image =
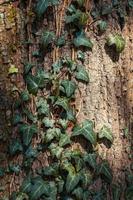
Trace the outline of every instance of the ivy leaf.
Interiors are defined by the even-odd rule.
[[[47,116],[47,118],[44,118],[42,121],[42,122],[45,126],[47,128],[52,128],[54,125],[55,121],[51,119],[50,120]]]
[[[79,187],[75,189],[74,190],[72,193],[72,195],[75,195],[76,199],[82,199],[83,195],[83,189],[80,187]]]
[[[129,186],[126,190],[125,195],[125,199],[128,200],[133,200],[133,185]]]
[[[38,2],[36,8],[37,15],[40,17],[44,14],[47,8],[51,5],[52,6],[53,5],[57,5],[59,1],[57,0],[38,0]]]
[[[113,143],[113,139],[114,141],[113,136],[111,130],[106,126],[104,125],[100,131],[98,137],[101,139],[105,138],[111,142],[112,143]]]
[[[64,98],[58,97],[57,101],[55,102],[54,106],[59,106],[61,107],[66,111],[70,110],[69,109],[69,103],[68,105],[69,102],[67,98]]]
[[[58,39],[56,43],[57,46],[61,47],[65,45],[66,41],[65,40],[65,36],[63,35],[59,38]]]
[[[38,154],[38,153],[37,149],[34,148],[33,150],[32,146],[28,146],[30,147],[26,150],[25,155],[26,158],[36,158]]]
[[[98,23],[98,27],[101,32],[102,32],[106,31],[107,27],[107,22],[103,20],[100,20]]]
[[[128,4],[130,8],[133,8],[133,0],[128,0]]]
[[[103,175],[103,177],[105,180],[106,181],[110,183],[111,183],[112,179],[112,172],[110,168],[109,163],[105,161],[103,161],[97,169],[99,174]]]
[[[42,175],[49,176],[56,176],[58,174],[59,168],[59,164],[58,163],[55,163],[51,164],[51,165],[46,167],[42,169]]]
[[[58,146],[57,144],[52,143],[49,147],[50,150],[53,157],[56,157],[58,160],[60,158],[63,150],[63,148]]]
[[[38,99],[36,103],[37,108],[39,116],[40,115],[44,115],[48,116],[49,114],[49,106],[46,100],[47,99],[45,99],[41,97],[39,98]]]
[[[0,178],[3,177],[4,177],[5,173],[5,169],[2,167],[0,167]]]
[[[30,72],[34,65],[35,64],[30,63],[26,63],[25,65],[24,63],[24,74],[26,75]]]
[[[23,102],[27,102],[30,98],[29,92],[26,90],[22,91],[22,93],[20,95],[21,98]]]
[[[61,134],[59,142],[59,146],[64,147],[66,145],[70,144],[71,143],[70,136],[67,134]]]
[[[97,164],[96,160],[97,156],[95,153],[90,154],[92,153],[88,154],[85,154],[84,157],[84,161],[88,163],[90,167],[93,167],[91,168],[96,169]]]
[[[8,73],[9,75],[13,74],[18,73],[18,68],[14,65],[13,64],[11,65],[10,66]]]
[[[20,191],[24,192],[25,193],[29,193],[31,190],[32,185],[31,180],[31,178],[30,177],[26,177],[23,181],[21,187],[20,186]]]
[[[38,122],[37,121],[37,117],[32,114],[32,112],[27,109],[24,109],[22,110],[25,115],[26,115],[28,119],[32,121],[34,123]]]
[[[119,186],[115,184],[116,185],[112,185],[112,192],[113,200],[120,200],[121,198],[121,194],[122,192],[120,186]]]
[[[69,193],[77,186],[80,180],[80,175],[73,172],[69,172],[68,177],[67,175],[66,186],[66,191]]]
[[[110,46],[114,45],[116,49],[116,52],[119,53],[120,53],[124,50],[125,46],[125,41],[121,35],[117,34],[112,35],[112,34],[108,36],[107,41],[107,45]]]
[[[80,67],[79,66],[75,75],[76,79],[80,81],[83,81],[87,83],[89,82],[89,78],[88,74],[84,68]]]
[[[81,60],[83,63],[85,59],[85,55],[83,51],[79,50],[77,53],[77,59]]]
[[[21,144],[20,140],[15,138],[16,139],[13,139],[9,146],[9,152],[11,156],[12,154],[12,156],[19,152],[22,152],[23,150],[23,148]]]
[[[42,39],[42,43],[44,48],[47,48],[48,46],[48,45],[52,44],[53,40],[54,42],[55,37],[55,33],[51,31],[45,31],[44,33],[43,31]]]
[[[81,180],[83,188],[86,188],[87,190],[88,186],[92,183],[92,176],[90,172],[85,170],[83,170],[79,173],[81,173]]]
[[[59,139],[57,138],[59,138],[61,134],[61,130],[58,128],[52,128],[48,129],[44,138],[44,139],[46,142],[47,143],[54,139],[55,138]]]
[[[31,125],[24,124],[20,125],[19,130],[22,135],[22,138],[24,145],[28,146],[31,142],[32,138],[35,133],[37,133],[37,127],[35,125]]]
[[[74,38],[73,42],[76,48],[77,46],[77,48],[80,47],[86,47],[90,49],[92,49],[93,45],[93,43],[89,40],[91,39],[88,39],[83,31],[80,32],[79,31],[76,38]]]
[[[62,80],[61,82],[61,86],[63,87],[67,97],[69,98],[70,97],[73,95],[76,89],[76,83],[73,81],[66,80]]]
[[[85,0],[76,0],[76,1],[80,7],[83,7],[85,4]]]
[[[44,182],[42,178],[38,177],[35,179],[34,180],[33,185],[31,189],[31,194],[30,199],[32,200],[36,200],[40,198],[43,194],[46,194],[47,196],[51,195],[49,193],[49,186],[47,182],[46,184],[45,180]]]
[[[23,122],[23,118],[22,118],[21,114],[17,113],[15,115],[14,113],[13,120],[12,119],[13,123],[12,121],[13,125],[17,125],[19,123]]]
[[[90,143],[95,145],[96,143],[96,135],[93,130],[93,123],[91,121],[87,120],[85,120],[82,124],[82,126],[76,126],[73,130],[72,137],[74,136],[83,135]]]
[[[39,76],[36,76],[28,75],[26,78],[27,87],[29,92],[35,95],[37,94],[39,88],[42,88],[43,83],[44,85],[44,81],[43,77]]]

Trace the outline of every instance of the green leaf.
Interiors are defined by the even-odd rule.
[[[66,42],[65,40],[65,36],[63,35],[59,38],[58,39],[56,43],[57,46],[60,47],[64,46]]]
[[[41,177],[38,177],[34,180],[33,185],[31,189],[31,193],[30,200],[38,200],[43,194],[47,194],[45,195],[50,196],[49,191],[49,187],[48,183],[47,183],[44,181],[43,180]]]
[[[9,75],[13,74],[18,73],[18,69],[15,65],[11,64],[8,72]]]
[[[67,98],[64,98],[58,97],[57,101],[55,102],[54,106],[58,106],[62,107],[65,111],[69,111],[69,102]]]
[[[94,131],[93,130],[93,125],[92,121],[86,120],[82,123],[82,126],[78,126],[73,129],[72,137],[74,136],[83,135],[90,143],[95,145],[96,143],[96,135]]]
[[[39,115],[43,115],[48,116],[50,111],[49,110],[49,106],[46,99],[45,99],[41,97],[39,98],[38,99],[36,103],[37,108],[38,112]]]
[[[72,96],[74,93],[76,89],[76,83],[73,81],[66,80],[62,80],[61,82],[61,86],[63,87],[65,93],[68,98]]]
[[[85,0],[76,0],[76,1],[80,7],[86,6],[85,5]]]
[[[88,14],[77,9],[74,13],[71,14],[73,15],[68,15],[66,18],[66,23],[68,24],[71,23],[75,23],[73,24],[79,27],[81,27],[85,25],[86,25],[88,18]]]
[[[10,163],[8,167],[9,172],[14,173],[17,175],[19,175],[21,169],[20,165],[16,164],[14,164]]]
[[[88,39],[83,31],[78,33],[76,38],[74,38],[73,42],[76,48],[77,46],[77,48],[80,47],[86,47],[90,49],[92,49],[93,45],[93,43],[89,40],[91,39]]]
[[[125,195],[125,200],[133,200],[133,185],[129,186],[126,190]]]
[[[79,50],[77,53],[77,59],[82,61],[83,63],[85,59],[85,55],[83,51]]]
[[[58,174],[59,168],[59,164],[57,163],[52,163],[51,165],[46,167],[42,169],[42,175],[49,176],[56,176]]]
[[[90,172],[85,170],[83,170],[79,173],[81,173],[81,177],[82,187],[87,189],[88,187],[92,182],[92,176]]]
[[[45,126],[47,128],[53,128],[55,121],[56,120],[50,119],[47,117],[43,119],[42,122]]]
[[[42,88],[45,84],[44,78],[41,76],[36,76],[28,75],[26,78],[27,87],[29,92],[35,95],[37,94],[39,88]]]
[[[32,121],[34,123],[38,122],[37,121],[37,117],[32,114],[32,112],[25,108],[25,109],[22,110],[25,115],[26,115],[28,119]]]
[[[5,173],[5,169],[2,167],[0,167],[0,178],[3,177],[4,177]]]
[[[116,49],[116,52],[119,53],[120,53],[124,50],[125,46],[125,41],[121,35],[117,34],[110,34],[107,39],[107,45],[110,46],[114,45]]]
[[[29,193],[31,190],[32,185],[31,180],[31,178],[30,177],[26,177],[23,181],[21,187],[20,186],[20,191],[22,191],[24,193]]]
[[[47,48],[51,43],[52,45],[53,40],[54,42],[55,37],[55,33],[51,31],[45,31],[44,33],[43,31],[42,39],[42,43],[44,48]]]
[[[84,68],[79,66],[78,65],[77,71],[75,75],[76,79],[80,81],[83,81],[87,83],[89,82],[89,78],[88,74]]]
[[[101,32],[102,32],[106,31],[107,27],[107,22],[103,20],[100,20],[98,23],[98,27]]]
[[[38,154],[38,153],[37,149],[33,148],[31,147],[33,146],[28,146],[30,147],[26,150],[25,155],[26,158],[36,158]]]
[[[17,113],[15,115],[14,113],[13,120],[12,119],[13,123],[12,121],[13,125],[17,125],[19,123],[23,122],[23,118],[22,118],[21,114]]]
[[[35,133],[37,133],[37,131],[38,131],[36,126],[35,125],[31,125],[24,124],[20,125],[19,130],[22,135],[22,138],[24,145],[28,146],[31,142],[32,138]]]
[[[24,63],[24,74],[26,75],[30,72],[34,65],[35,64],[30,63],[26,63],[25,65]]]
[[[91,153],[89,154],[85,154],[84,157],[84,161],[88,163],[90,167],[93,167],[91,168],[96,169],[97,164],[96,159],[97,159],[97,155],[95,153]]]
[[[21,98],[23,102],[27,102],[30,98],[29,92],[26,90],[22,91],[22,93],[20,95]]]
[[[111,130],[106,126],[104,125],[101,129],[98,135],[99,138],[101,139],[105,138],[111,142],[112,143],[113,143],[113,139],[114,141],[113,136]]]
[[[121,194],[122,192],[120,186],[119,186],[115,184],[116,185],[112,185],[112,194],[113,200],[120,200],[121,198]]]
[[[70,137],[67,133],[65,134],[61,134],[59,142],[59,146],[64,147],[66,145],[67,145],[71,143]]]
[[[105,180],[106,181],[110,183],[111,183],[112,179],[112,172],[110,168],[109,163],[105,161],[103,161],[97,169],[98,169],[98,173],[102,175],[103,175],[103,177]]]
[[[12,156],[19,152],[22,152],[23,150],[23,148],[19,139],[15,138],[16,139],[13,139],[9,146],[9,152],[11,156],[12,154]]]
[[[61,134],[61,130],[58,128],[52,128],[48,129],[44,138],[44,141],[47,143],[54,139],[55,138],[59,139],[59,138]]]
[[[66,191],[69,193],[77,186],[80,180],[80,178],[79,174],[73,173],[74,172],[69,172],[69,173],[66,180]]]
[[[58,4],[58,0],[38,0],[38,2],[36,8],[37,15],[40,17],[44,14],[46,10],[49,6],[56,5]]]
[[[133,8],[133,0],[128,0],[128,4],[130,8]]]
[[[56,157],[58,160],[60,158],[63,150],[63,148],[58,146],[57,144],[51,143],[51,146],[50,144],[49,148],[53,157]]]
[[[76,199],[82,199],[83,197],[83,189],[80,187],[79,187],[75,189],[74,190],[72,193],[72,195],[75,195]]]

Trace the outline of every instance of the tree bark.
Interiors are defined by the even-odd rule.
[[[90,26],[87,31],[87,35],[90,37],[94,44],[92,52],[88,51],[85,54],[85,66],[89,73],[90,77],[90,81],[89,85],[85,86],[80,82],[80,88],[81,94],[77,94],[76,105],[78,113],[77,115],[79,122],[86,118],[94,121],[96,131],[98,132],[103,125],[110,127],[114,136],[114,142],[111,148],[107,148],[104,144],[98,144],[98,149],[99,153],[103,158],[108,160],[113,171],[113,182],[121,184],[125,187],[126,170],[131,170],[132,159],[130,156],[132,152],[129,147],[132,147],[133,117],[133,97],[132,93],[133,87],[133,68],[132,64],[133,60],[132,58],[133,50],[133,25],[132,16],[129,16],[123,29],[121,30],[116,18],[110,18],[108,28],[106,32],[99,36],[95,28],[97,25]],[[3,132],[6,136],[5,137],[10,136],[11,130],[10,122],[8,122],[12,112],[11,108],[12,100],[10,93],[15,87],[22,88],[24,85],[21,74],[23,70],[21,61],[26,57],[24,50],[21,45],[25,32],[25,28],[23,22],[23,18],[25,15],[21,9],[17,8],[17,3],[11,3],[0,0],[0,45],[1,49],[0,54],[0,112],[0,137],[3,137]],[[111,33],[120,33],[126,41],[126,46],[123,52],[117,57],[115,53],[106,47],[106,38]],[[19,177],[11,176],[7,176],[3,178],[0,187],[4,186],[5,188],[1,194],[1,198],[9,194],[15,187],[19,187],[18,183],[23,175],[24,174],[20,174]],[[3,141],[0,145],[0,166],[7,165],[8,159],[6,152],[8,147],[8,143],[6,139],[3,147]],[[17,76],[10,80],[8,76],[8,70],[11,64],[15,65],[19,68],[19,72]],[[45,58],[46,66],[51,62],[51,55],[48,54]],[[129,130],[129,134],[128,138],[124,138],[124,131],[127,127]],[[68,47],[59,54],[67,53],[71,54]],[[33,48],[28,50],[29,58],[30,59]],[[53,30],[53,22],[49,26]],[[31,32],[30,27],[26,32]],[[14,130],[12,134],[16,134]]]

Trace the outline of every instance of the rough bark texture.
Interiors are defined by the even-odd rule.
[[[130,147],[132,146],[132,134],[129,134],[128,139],[124,137],[124,129],[129,127],[129,133],[133,133],[133,123],[132,125],[133,117],[133,97],[132,93],[133,87],[133,68],[132,64],[133,46],[133,25],[132,16],[128,18],[122,33],[116,19],[110,19],[108,29],[105,34],[98,36],[94,29],[88,31],[88,34],[94,43],[94,47],[92,52],[86,52],[85,66],[90,75],[90,83],[85,87],[80,83],[80,89],[82,93],[81,97],[77,98],[76,103],[78,111],[78,118],[81,122],[85,117],[94,121],[96,131],[99,131],[102,126],[105,125],[109,126],[112,130],[114,137],[114,142],[111,148],[107,148],[105,145],[101,144],[98,146],[99,152],[103,158],[109,160],[111,167],[113,171],[114,181],[120,183],[124,186],[125,182],[125,171],[130,168],[132,161],[129,156],[131,153]],[[23,29],[23,25],[19,14],[20,10],[17,9],[15,4],[12,5],[1,0],[0,3],[0,45],[1,49],[0,56],[1,60],[0,65],[0,136],[11,126],[7,124],[7,118],[11,113],[9,102],[11,102],[10,93],[9,93],[18,81],[17,87],[23,85],[21,82],[21,70],[22,72],[21,57],[22,49],[20,47],[21,33],[20,29]],[[122,34],[126,41],[126,48],[118,58],[114,52],[109,49],[105,46],[106,38],[110,32],[116,32]],[[15,79],[15,83],[13,80],[9,80],[8,76],[8,69],[11,64],[15,64],[20,69],[19,74]],[[11,181],[15,179],[12,177],[4,177],[0,186],[5,186],[5,193],[8,193],[12,186]],[[6,156],[7,146],[6,144],[4,149],[2,144],[0,144],[0,165],[7,164]],[[8,136],[11,131],[8,130]],[[1,194],[2,198],[4,195],[2,192]],[[49,57],[45,59],[49,61]]]

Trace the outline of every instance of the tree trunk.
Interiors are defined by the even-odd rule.
[[[99,36],[96,27],[96,23],[92,23],[86,32],[93,42],[94,44],[92,51],[86,51],[85,56],[85,65],[86,69],[89,73],[90,79],[90,83],[87,85],[80,83],[79,88],[82,93],[77,93],[76,104],[78,121],[81,122],[85,119],[89,119],[94,121],[96,131],[98,132],[105,125],[111,129],[114,137],[113,145],[109,148],[102,143],[97,146],[99,154],[105,159],[109,161],[113,174],[113,183],[121,184],[124,189],[126,185],[125,181],[126,177],[126,172],[131,170],[132,159],[131,155],[132,153],[133,111],[133,97],[132,93],[133,85],[133,68],[132,64],[133,44],[133,16],[129,16],[126,20],[125,27],[121,30],[116,16],[108,18],[108,27],[106,32]],[[0,166],[6,166],[9,160],[7,152],[9,138],[17,134],[15,127],[13,131],[9,120],[12,115],[12,106],[15,96],[11,95],[11,91],[21,90],[24,86],[24,82],[22,77],[23,67],[22,62],[26,59],[34,61],[31,55],[38,47],[37,43],[40,36],[32,37],[30,23],[32,23],[30,16],[30,2],[26,9],[18,8],[18,2],[10,3],[4,0],[0,0],[0,59],[0,113],[1,111],[0,120],[0,147]],[[20,182],[23,178],[23,173],[20,173],[19,176],[9,175],[4,176],[0,184],[0,195],[2,199],[17,188],[18,190]],[[106,46],[106,39],[110,33],[117,33],[122,34],[126,42],[126,46],[123,52],[117,57],[115,53]],[[73,50],[70,50],[70,46],[66,44],[65,48],[61,48],[57,54],[52,53],[48,53],[44,59],[44,65],[46,69],[52,64],[52,60],[55,60],[57,55],[69,55],[73,54]],[[8,75],[8,71],[11,65],[15,65],[19,70],[19,73],[11,78]],[[34,41],[35,44],[30,48],[24,47],[23,43],[26,37]],[[50,22],[48,25],[51,30],[55,29],[55,22],[52,21],[52,16],[48,16]],[[44,20],[42,25],[38,25],[37,29],[39,34],[48,22]],[[64,27],[64,20],[66,5],[62,12],[62,31]],[[129,132],[128,137],[125,137],[125,132],[128,128]],[[12,161],[16,160],[21,162],[21,157],[17,157]],[[76,57],[76,52],[74,52],[74,60]],[[33,110],[34,108],[34,97],[33,99]],[[25,14],[29,11],[29,16]],[[63,8],[63,4],[59,7]],[[112,198],[109,195],[108,199]],[[27,23],[23,20],[27,20]],[[4,142],[2,139],[4,136]]]

